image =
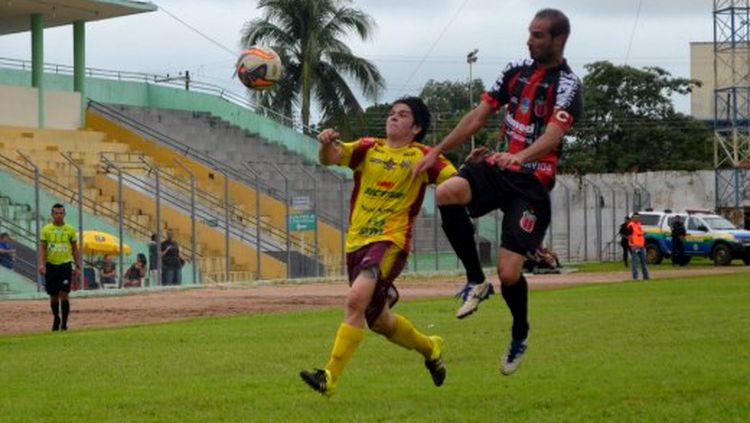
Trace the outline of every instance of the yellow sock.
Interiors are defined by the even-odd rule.
[[[349,361],[358,347],[364,336],[364,329],[352,326],[342,322],[337,332],[336,337],[329,360],[325,367],[330,372],[334,382],[338,380]]]
[[[418,331],[410,321],[404,317],[399,315],[395,315],[396,319],[396,326],[394,331],[388,338],[388,340],[407,349],[415,349],[427,359],[431,358],[432,348],[432,341],[426,336]]]

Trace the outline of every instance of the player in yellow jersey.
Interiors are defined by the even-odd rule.
[[[68,295],[70,291],[72,281],[78,277],[78,273],[81,268],[81,260],[76,239],[76,230],[70,225],[64,222],[65,210],[63,204],[54,204],[51,211],[53,221],[45,225],[41,231],[41,247],[39,251],[39,273],[45,277],[45,289],[50,298],[50,305],[53,315],[52,331],[67,330],[68,317],[70,309]],[[75,260],[76,269],[71,268]],[[62,307],[62,319],[59,313]]]
[[[398,292],[393,283],[404,267],[410,249],[412,229],[421,206],[427,185],[440,183],[457,173],[451,163],[441,156],[428,171],[412,180],[413,166],[431,149],[419,143],[424,137],[430,124],[430,112],[420,98],[405,97],[395,101],[391,106],[386,122],[386,139],[365,138],[349,143],[337,142],[339,134],[333,129],[325,129],[317,137],[320,144],[319,159],[322,164],[347,166],[354,170],[354,186],[351,199],[351,214],[346,246],[349,287],[346,298],[344,321],[339,326],[329,359],[324,368],[311,371],[303,370],[299,375],[310,387],[328,397],[333,395],[342,372],[364,337],[365,323],[372,330],[394,343],[409,350],[414,349],[421,354],[436,386],[441,386],[446,375],[443,359],[443,339],[437,336],[427,336],[419,332],[409,320],[390,311],[398,299]]]

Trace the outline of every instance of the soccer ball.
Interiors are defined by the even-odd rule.
[[[279,55],[274,51],[267,47],[253,46],[243,51],[238,60],[236,66],[236,73],[240,81],[248,88],[256,90],[262,90],[273,86],[279,81],[283,74],[283,67]]]

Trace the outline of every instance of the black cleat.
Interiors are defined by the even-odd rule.
[[[440,387],[443,383],[446,377],[446,369],[443,360],[443,339],[437,336],[431,336],[430,338],[433,343],[433,350],[431,359],[425,361],[425,366],[429,371],[436,387]]]
[[[300,375],[301,379],[309,386],[316,391],[329,398],[335,393],[336,385],[333,383],[330,371],[323,369],[316,369],[313,371],[301,370]]]

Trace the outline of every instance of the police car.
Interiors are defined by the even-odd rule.
[[[648,210],[639,213],[644,231],[648,263],[658,264],[665,258],[672,257],[671,225],[677,215],[682,217],[687,233],[684,243],[684,249],[687,261],[694,256],[706,257],[712,259],[716,265],[729,265],[733,259],[741,259],[745,264],[750,265],[750,231],[736,228],[733,224],[723,217],[709,210],[688,209],[683,213],[677,213],[667,210],[660,212]]]

